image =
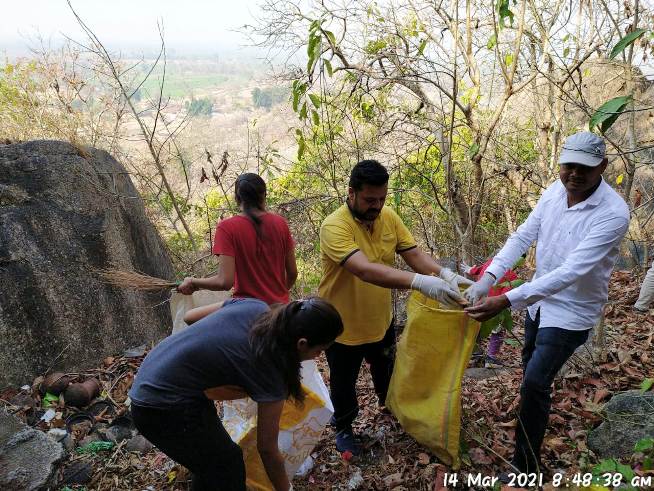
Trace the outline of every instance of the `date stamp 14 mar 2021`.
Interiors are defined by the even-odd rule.
[[[604,486],[610,489],[626,484],[636,488],[651,489],[654,480],[653,476],[635,476],[628,480],[618,472],[609,472],[598,475],[578,472],[568,475],[558,472],[553,474],[550,480],[546,481],[543,474],[535,473],[507,473],[508,481],[502,484],[509,487],[520,488],[538,488],[548,484],[555,488],[575,488],[596,485]],[[443,487],[469,489],[475,487],[485,488],[495,486],[499,481],[499,476],[489,476],[478,473],[470,473],[460,477],[457,473],[444,473]]]

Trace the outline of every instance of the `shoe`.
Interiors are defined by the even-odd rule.
[[[502,368],[506,365],[500,360],[492,356],[486,354],[484,366],[486,368]]]
[[[649,309],[645,308],[645,309],[637,307],[634,305],[632,308],[634,312],[638,313],[645,314],[649,312]]]
[[[349,452],[352,456],[359,456],[361,449],[359,445],[356,441],[356,439],[351,428],[350,428],[337,432],[336,437],[336,450],[342,454]]]

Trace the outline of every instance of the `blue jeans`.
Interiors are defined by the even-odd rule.
[[[587,340],[590,330],[577,331],[553,327],[539,328],[540,312],[538,310],[535,321],[526,313],[525,328],[525,343],[522,351],[523,371],[523,381],[520,389],[521,399],[516,436],[516,443],[513,464],[520,472],[541,472],[540,451],[549,417],[551,401],[552,384],[557,373],[578,347]]]

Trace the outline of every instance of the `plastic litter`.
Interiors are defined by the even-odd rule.
[[[311,455],[309,455],[302,464],[296,472],[296,476],[304,477],[305,476],[311,471],[314,466],[315,462]]]
[[[110,450],[116,445],[112,442],[104,441],[94,441],[82,447],[78,447],[75,451],[79,454],[95,454],[101,451]]]
[[[59,396],[51,393],[47,392],[44,396],[42,400],[42,406],[44,407],[48,407],[53,404],[57,404],[59,401]]]
[[[56,411],[53,409],[49,409],[42,415],[41,420],[46,422],[47,423],[54,419],[56,415]]]
[[[353,490],[357,489],[364,484],[364,479],[361,472],[359,468],[355,466],[351,466],[352,471],[353,471],[352,475],[348,481],[347,485],[348,489]]]

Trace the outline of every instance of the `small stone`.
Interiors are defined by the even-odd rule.
[[[498,369],[476,368],[467,368],[464,373],[464,378],[468,378],[476,380],[483,380],[496,377],[500,375],[506,369]]]
[[[67,432],[65,428],[52,428],[46,433],[48,437],[61,444],[67,452],[71,452],[75,446],[75,442],[71,435]]]
[[[121,441],[132,437],[131,429],[121,425],[115,425],[108,428],[105,433],[108,440],[117,443],[121,442]]]
[[[84,446],[88,445],[90,443],[98,441],[103,441],[102,437],[96,432],[94,432],[85,437],[79,442],[79,446],[83,447]]]
[[[35,401],[27,392],[22,392],[17,394],[8,401],[11,405],[24,408],[25,407],[33,408],[37,405]]]
[[[91,480],[93,473],[92,466],[88,462],[76,461],[65,468],[62,478],[63,484],[85,484]]]
[[[127,358],[133,358],[143,356],[145,353],[147,345],[145,344],[144,344],[139,346],[130,348],[124,351],[123,356]]]
[[[67,452],[71,452],[74,450],[75,446],[75,442],[73,438],[72,438],[70,434],[67,434],[60,442],[63,446]]]
[[[46,433],[48,437],[52,438],[55,441],[59,442],[65,438],[68,434],[68,433],[65,429],[59,428],[55,428],[51,429]]]
[[[129,440],[125,447],[128,452],[137,452],[143,454],[148,453],[154,446],[142,435],[138,434]]]

